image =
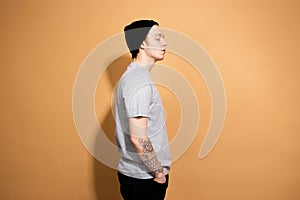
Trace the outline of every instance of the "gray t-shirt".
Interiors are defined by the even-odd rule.
[[[153,82],[152,82],[150,74],[148,70],[140,66],[136,62],[131,62],[122,76],[119,82],[116,95],[116,108],[115,112],[116,126],[115,134],[117,143],[121,157],[119,163],[118,170],[123,174],[131,177],[143,179],[153,178],[153,177],[145,165],[140,159],[133,146],[130,139],[128,123],[128,119],[134,117],[143,116],[148,118],[147,135],[151,142],[158,158],[166,173],[169,171],[171,164],[170,154],[163,107],[161,101],[160,96]]]

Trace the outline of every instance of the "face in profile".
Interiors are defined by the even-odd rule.
[[[166,52],[166,47],[167,43],[165,42],[164,35],[157,25],[154,25],[150,30],[142,45],[144,53],[155,61],[163,60]]]

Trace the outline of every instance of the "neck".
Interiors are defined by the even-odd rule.
[[[149,59],[138,56],[136,57],[138,58],[134,58],[133,61],[135,62],[142,67],[143,67],[149,71],[151,70],[155,63],[156,62],[152,59]]]

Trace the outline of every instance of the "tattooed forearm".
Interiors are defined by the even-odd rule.
[[[152,145],[150,140],[147,138],[139,138],[138,141],[142,148],[141,156],[140,154],[141,159],[151,172],[155,173],[154,174],[158,172],[162,172],[162,167],[159,161],[158,160]]]
[[[143,155],[145,160],[148,160],[152,158],[154,154],[153,147],[149,139],[147,138],[141,138],[137,141],[139,141],[139,143],[142,147]]]
[[[138,117],[134,118],[129,118],[130,139],[140,159],[145,165],[148,169],[151,172],[156,176],[158,171],[159,172],[163,172],[163,169],[157,157],[154,149],[151,142],[147,136],[147,126],[148,118],[144,117]]]

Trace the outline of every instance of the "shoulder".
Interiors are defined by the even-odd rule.
[[[136,68],[131,70],[126,73],[122,80],[123,88],[132,89],[137,89],[141,87],[148,86],[152,86],[153,83],[150,76],[149,72],[146,71],[140,67],[138,67]]]

